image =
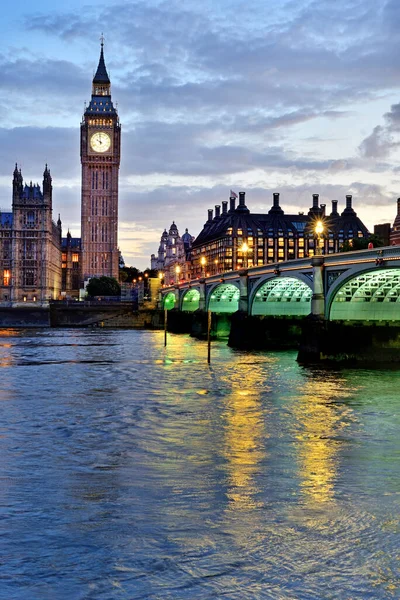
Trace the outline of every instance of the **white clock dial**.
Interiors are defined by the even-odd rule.
[[[107,133],[103,132],[97,132],[91,135],[90,141],[90,145],[92,149],[96,152],[100,152],[101,153],[106,152],[110,149],[111,141],[110,137]]]

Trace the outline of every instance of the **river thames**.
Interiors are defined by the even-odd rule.
[[[213,343],[211,366],[207,365],[207,345],[187,336],[169,335],[166,349],[162,332],[94,329],[64,330],[0,330],[0,480],[1,521],[0,598],[7,600],[231,599],[244,600],[400,599],[400,371],[303,368],[296,363],[296,352],[253,353],[234,351],[223,342]]]

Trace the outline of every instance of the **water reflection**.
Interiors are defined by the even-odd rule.
[[[326,373],[311,375],[298,392],[298,396],[294,400],[292,408],[295,419],[298,454],[298,472],[302,494],[308,504],[333,502],[335,498],[335,486],[339,465],[343,430],[348,427],[354,419],[354,413],[343,401],[350,393],[348,384],[337,375],[331,377]]]
[[[261,504],[255,499],[259,490],[253,477],[259,472],[261,462],[265,455],[265,435],[259,396],[253,392],[245,390],[234,390],[225,400],[226,405],[225,416],[225,435],[224,454],[226,459],[229,484],[227,495],[230,502],[230,510],[240,510],[254,508]],[[245,384],[251,388],[251,380],[247,376]]]
[[[324,373],[302,369],[296,364],[294,353],[271,354],[234,352],[223,344],[213,343],[211,367],[207,365],[207,346],[186,336],[169,336],[167,349],[163,345],[163,332],[73,330],[21,333],[3,340],[12,347],[1,349],[11,362],[1,370],[0,435],[1,529],[5,560],[0,564],[1,596],[13,600],[52,598],[111,600],[119,598],[191,600],[210,598],[286,600],[365,598],[384,600],[397,597],[399,577],[398,544],[400,422],[398,396],[400,373]]]

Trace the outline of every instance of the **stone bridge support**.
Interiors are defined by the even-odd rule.
[[[205,311],[206,309],[206,291],[205,278],[203,278],[199,280],[199,291],[200,295],[199,302],[199,310],[201,311]]]
[[[311,302],[311,313],[315,318],[324,319],[325,313],[325,302],[324,279],[323,275],[324,263],[324,256],[315,256],[311,258],[311,263],[313,270],[313,292]]]
[[[244,314],[248,315],[249,311],[248,292],[248,270],[244,269],[239,271],[239,289],[240,293],[238,310]]]

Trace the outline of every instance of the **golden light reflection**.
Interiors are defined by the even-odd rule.
[[[258,394],[250,391],[240,390],[232,393],[227,399],[225,417],[226,421],[225,442],[225,455],[229,480],[228,497],[230,501],[229,509],[238,510],[246,510],[254,508],[260,505],[255,498],[259,490],[253,477],[260,471],[260,463],[264,457],[264,442],[266,436],[263,425],[263,417],[260,407]],[[251,384],[246,376],[246,383],[251,389]]]
[[[335,486],[339,461],[339,451],[341,446],[340,433],[353,421],[353,411],[344,404],[333,402],[337,398],[343,399],[347,394],[346,389],[341,389],[341,385],[337,378],[333,381],[328,381],[317,378],[306,383],[302,389],[301,395],[295,399],[292,407],[297,425],[301,425],[301,429],[296,436],[298,443],[298,454],[300,485],[305,498],[312,504],[319,503],[334,502]]]

